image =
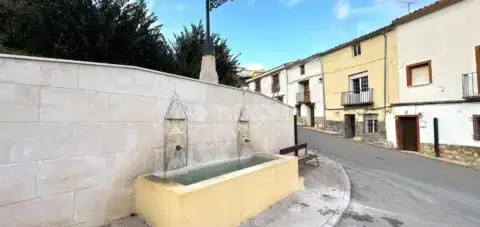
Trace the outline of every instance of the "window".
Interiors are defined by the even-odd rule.
[[[432,83],[432,77],[431,60],[409,65],[406,67],[407,75],[407,86],[415,86],[428,84]]]
[[[255,92],[261,92],[261,86],[260,82],[262,82],[260,80],[256,80],[255,83]]]
[[[301,65],[300,67],[299,65],[300,71],[300,75],[304,75],[305,73],[305,65]]]
[[[352,45],[352,50],[353,56],[356,56],[361,55],[361,46],[359,42],[358,44],[356,44]]]
[[[271,92],[273,93],[281,91],[280,90],[279,79],[279,75],[277,74],[275,75],[273,75],[272,78]]]
[[[473,123],[473,139],[477,141],[480,141],[480,115],[473,115],[472,119]]]
[[[368,75],[365,75],[363,74],[359,76],[352,76],[350,79],[350,91],[353,91],[354,94],[359,94],[360,92],[364,92],[369,90],[368,77]]]
[[[378,115],[376,114],[366,114],[364,115],[365,129],[365,133],[367,134],[371,134],[378,133]]]

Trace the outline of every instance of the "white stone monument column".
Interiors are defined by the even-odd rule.
[[[207,54],[202,56],[201,69],[199,78],[200,80],[209,82],[214,83],[218,83],[218,74],[216,70],[215,56],[210,54]]]

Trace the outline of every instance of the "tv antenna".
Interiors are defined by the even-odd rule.
[[[411,13],[411,5],[416,3],[416,1],[414,0],[404,0],[400,1],[396,1],[403,4],[406,4],[408,7],[408,13]]]

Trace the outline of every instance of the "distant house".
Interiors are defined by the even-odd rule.
[[[320,55],[313,55],[313,56],[300,60],[283,64],[253,78],[247,80],[250,90],[261,93],[285,103],[296,107],[295,113],[301,121],[310,126],[314,126],[323,122],[324,115],[323,88],[322,69]]]
[[[398,103],[393,104],[394,108],[392,113],[387,115],[387,139],[398,149],[417,151],[434,155],[434,118],[438,118],[438,137],[440,156],[456,159],[480,165],[480,98],[480,28],[480,0],[443,0],[418,10],[396,20],[392,23],[396,28],[397,32],[398,58],[398,84],[399,98]]]
[[[238,74],[240,79],[241,87],[248,88],[248,83],[246,82],[247,80],[257,76],[265,72],[265,70],[263,69],[250,69],[243,67],[238,67],[237,70]]]
[[[323,67],[325,89],[326,119],[325,129],[338,132],[348,138],[358,137],[368,141],[385,143],[386,139],[385,120],[385,113],[390,111],[390,103],[397,102],[396,57],[396,32],[392,26],[387,26],[323,52],[321,56]]]

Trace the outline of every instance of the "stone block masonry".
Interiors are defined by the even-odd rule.
[[[188,158],[191,165],[228,158],[235,155],[237,141],[235,137],[236,123],[243,104],[249,112],[251,143],[263,151],[274,152],[293,144],[293,108],[260,94],[136,67],[7,55],[0,55],[0,226],[12,226],[31,227],[42,226],[87,227],[100,226],[135,211],[134,202],[134,184],[136,177],[152,172],[163,165],[164,116],[175,91],[184,105],[188,119],[189,153]]]
[[[455,161],[464,163],[472,167],[480,168],[480,148],[476,147],[466,146],[454,145],[450,145],[440,144],[439,146],[440,154],[440,158],[443,158]],[[434,144],[422,143],[422,153],[432,157],[436,157],[435,156]]]

